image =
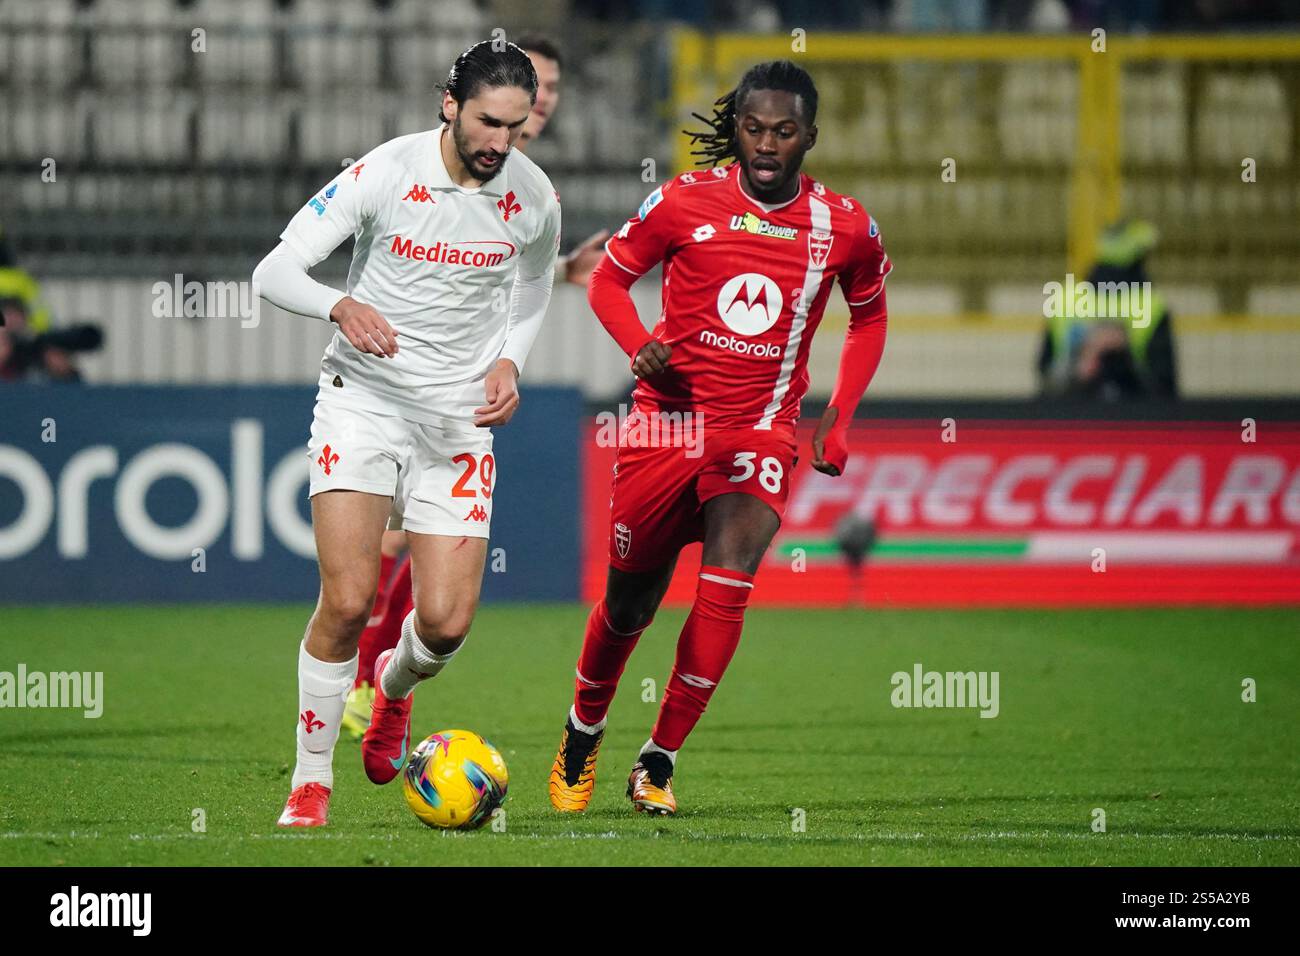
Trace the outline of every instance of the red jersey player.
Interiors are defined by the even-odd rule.
[[[631,441],[627,430],[617,455],[611,496],[610,561],[605,596],[590,613],[577,669],[575,698],[549,781],[550,802],[558,811],[584,811],[593,793],[596,758],[617,681],[638,638],[651,622],[685,543],[704,541],[695,601],[678,641],[675,663],[653,730],[629,776],[628,794],[637,810],[668,815],[677,809],[671,786],[677,751],[698,721],[736,649],[755,573],[781,521],[796,453],[795,427],[808,380],[809,347],[836,279],[852,314],[832,398],[812,440],[812,467],[837,476],[847,462],[846,429],[883,352],[886,320],[884,280],[891,267],[874,221],[855,200],[837,195],[799,170],[816,137],[817,91],[807,71],[786,60],[752,67],[733,92],[718,101],[709,133],[692,135],[711,169],[682,175],[652,193],[611,241],[589,284],[589,301],[602,324],[628,354],[637,382],[630,421],[702,422],[703,447],[664,447],[662,442]],[[651,334],[640,321],[628,290],[636,279],[663,262],[662,315]]]

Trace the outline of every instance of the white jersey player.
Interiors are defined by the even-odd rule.
[[[297,764],[280,826],[323,826],[333,785],[332,758],[347,695],[357,674],[357,641],[368,619],[378,584],[380,541],[386,526],[407,530],[416,602],[395,648],[377,659],[375,699],[362,747],[367,776],[385,784],[399,773],[407,753],[412,689],[447,665],[463,642],[477,607],[496,478],[490,427],[507,423],[520,402],[516,382],[544,318],[551,292],[560,228],[560,205],[546,174],[514,148],[536,98],[537,76],[527,55],[515,45],[483,41],[462,53],[448,74],[439,128],[390,140],[364,156],[309,200],[281,235],[282,242],[253,273],[261,295],[282,308],[334,322],[340,327],[324,355],[309,446],[312,514],[322,581],[320,597],[300,650]],[[346,295],[314,281],[306,272],[349,236],[356,238]]]

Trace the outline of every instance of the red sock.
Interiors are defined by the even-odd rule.
[[[400,637],[401,625],[412,606],[412,593],[411,572],[409,555],[405,555],[381,586],[379,598],[376,603],[377,614],[363,632],[359,644],[358,675],[356,681],[357,687],[363,681],[374,685],[374,662],[382,651],[395,647]]]
[[[702,566],[697,587],[697,597],[678,642],[674,666],[651,738],[656,745],[668,751],[678,750],[701,716],[738,646],[743,625],[744,612],[752,589],[753,576],[742,572],[713,566]]]
[[[399,556],[389,556],[381,552],[380,567],[376,597],[371,616],[372,622],[382,615],[386,601],[386,597],[391,577]]]
[[[641,635],[649,623],[632,633],[623,633],[615,630],[608,621],[603,598],[593,609],[588,619],[581,653],[578,661],[574,707],[579,721],[588,725],[598,724],[606,715],[627,660]]]

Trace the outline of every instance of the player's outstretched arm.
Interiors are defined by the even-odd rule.
[[[629,289],[640,276],[623,269],[607,255],[595,269],[588,285],[588,301],[599,321],[632,362],[632,370],[639,377],[661,371],[666,367],[670,351],[669,347],[654,340],[641,321]]]
[[[838,374],[829,404],[820,421],[813,438],[813,468],[833,477],[841,474],[847,462],[847,431],[862,396],[879,366],[886,338],[887,314],[884,286],[869,303],[851,308],[849,329],[843,346]]]
[[[610,235],[609,230],[601,230],[586,239],[565,256],[559,259],[559,275],[565,282],[582,286],[588,286],[592,274],[604,256],[603,248]]]
[[[308,273],[311,263],[289,244],[282,240],[255,268],[252,277],[256,294],[282,309],[328,322],[331,310],[346,294],[312,278]]]
[[[378,312],[341,292],[311,278],[307,271],[310,264],[290,245],[282,241],[254,270],[253,281],[257,294],[283,309],[338,324],[351,343],[361,352],[390,357],[397,352],[396,333]]]

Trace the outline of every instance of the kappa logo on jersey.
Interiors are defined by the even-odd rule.
[[[794,227],[776,226],[750,212],[744,214],[731,216],[730,229],[734,231],[743,231],[753,235],[770,237],[793,241],[797,239],[798,229]]]
[[[811,269],[824,270],[828,260],[834,237],[831,232],[814,228],[810,231],[808,239],[809,265]]]
[[[469,521],[484,522],[488,520],[488,512],[476,503],[463,521]]]
[[[652,209],[662,201],[663,197],[663,187],[659,187],[646,197],[638,209],[636,219],[644,220]]]
[[[320,196],[315,197],[309,201],[309,205],[316,213],[318,217],[323,215],[329,202],[333,197],[337,189],[337,183],[334,183]]]
[[[317,464],[321,466],[325,475],[330,475],[332,466],[340,460],[338,454],[332,450],[330,445],[326,444],[317,460]]]
[[[436,202],[424,185],[417,184],[413,184],[404,196],[402,201],[426,202],[436,204]]]
[[[498,201],[497,206],[502,212],[504,221],[508,222],[512,214],[522,212],[522,207],[516,200],[516,196],[513,191],[509,191],[503,199]]]
[[[620,557],[626,559],[630,551],[631,541],[631,530],[621,522],[614,525],[616,548]]]
[[[745,336],[753,336],[765,332],[775,324],[779,317],[783,303],[783,297],[776,283],[765,275],[754,273],[745,273],[729,279],[722,287],[717,298],[717,307],[719,315],[727,326],[736,333]]]
[[[465,241],[455,245],[438,241],[432,246],[426,246],[415,243],[411,240],[396,234],[388,252],[411,260],[479,268],[494,268],[515,255],[516,247],[509,242],[497,240]],[[486,249],[464,248],[473,246],[504,247],[508,252],[493,248]]]

